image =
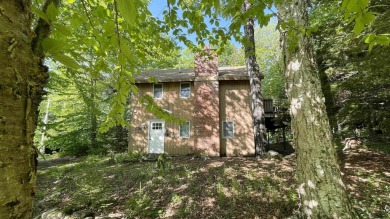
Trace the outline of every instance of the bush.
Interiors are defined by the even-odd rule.
[[[126,215],[130,218],[157,218],[163,215],[163,211],[162,210],[157,208],[153,202],[153,200],[150,196],[144,189],[145,188],[141,188],[127,201],[126,206]]]
[[[107,149],[103,147],[99,146],[101,147],[92,148],[88,149],[87,153],[90,155],[103,155],[107,154]]]
[[[136,152],[134,153],[120,153],[111,155],[111,159],[114,163],[119,164],[123,163],[140,162],[144,158],[144,154],[142,153]]]

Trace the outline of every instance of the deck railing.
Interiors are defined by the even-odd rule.
[[[273,104],[273,99],[264,99],[264,112],[267,113],[275,113],[277,110],[277,106],[276,108]]]

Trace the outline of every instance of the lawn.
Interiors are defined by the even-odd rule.
[[[268,158],[263,159],[249,158],[223,158],[183,157],[167,158],[158,162],[141,162],[139,156],[135,155],[118,154],[105,157],[93,156],[78,158],[64,158],[43,160],[39,164],[37,184],[37,194],[34,205],[34,215],[37,216],[48,211],[54,214],[70,215],[74,218],[82,218],[88,216],[99,218],[237,218],[284,218],[297,213],[299,209],[296,190],[294,157],[290,156],[282,159]],[[353,201],[354,208],[364,218],[390,218],[390,155],[366,150],[360,150],[346,153],[341,162],[347,187]]]

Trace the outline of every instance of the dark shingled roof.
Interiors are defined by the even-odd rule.
[[[143,71],[140,75],[135,77],[136,83],[150,83],[149,78],[151,77],[155,78],[159,82],[172,82],[191,81],[195,81],[195,76],[194,69],[164,69],[160,70],[151,70]],[[219,67],[218,69],[219,73],[218,76],[218,80],[249,80],[247,71],[245,66],[240,66],[238,67]]]

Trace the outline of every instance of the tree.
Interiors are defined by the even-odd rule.
[[[84,64],[85,53],[79,48],[93,50],[96,60],[92,73],[100,73],[104,71],[114,75],[116,92],[111,104],[111,111],[102,130],[106,131],[117,124],[126,125],[123,115],[129,90],[137,91],[132,77],[137,73],[139,64],[147,62],[148,54],[153,55],[154,49],[159,49],[167,55],[173,47],[171,42],[161,43],[166,41],[166,33],[150,14],[145,1],[109,1],[87,2],[63,1],[63,11],[58,10],[60,0],[48,0],[44,2],[35,0],[33,8],[30,1],[0,1],[1,12],[0,21],[1,26],[0,35],[1,50],[0,55],[2,66],[0,72],[3,77],[0,88],[2,96],[0,103],[1,136],[0,147],[0,169],[2,173],[0,177],[1,188],[0,195],[0,218],[31,218],[32,198],[34,194],[36,163],[36,149],[33,145],[33,134],[35,130],[37,119],[37,111],[48,76],[47,69],[43,64],[47,54],[55,60],[74,70],[80,69]],[[109,52],[116,54],[116,63],[112,70],[105,62]],[[36,21],[36,27],[34,31],[30,29],[32,25],[32,11],[40,17]],[[83,28],[88,30],[84,36],[75,40],[76,33]],[[57,30],[58,35],[48,39],[51,29]],[[67,42],[78,42],[73,44]]]
[[[299,184],[298,192],[301,202],[301,210],[305,217],[312,218],[353,218],[353,212],[346,191],[345,185],[343,184],[332,139],[332,135],[325,107],[325,101],[322,91],[317,66],[315,62],[311,40],[308,34],[300,34],[308,30],[308,11],[307,13],[308,2],[303,0],[285,2],[279,6],[280,17],[285,21],[291,18],[290,26],[285,25],[281,32],[283,52],[285,60],[285,72],[287,92],[290,103],[290,112],[292,120],[291,127],[294,136],[293,143],[296,150],[297,158],[297,180]],[[287,28],[291,28],[288,33],[284,32]]]
[[[377,133],[383,133],[383,137],[390,132],[390,122],[389,101],[390,97],[387,91],[389,87],[390,81],[389,77],[385,77],[386,73],[390,67],[389,64],[388,48],[384,46],[377,46],[369,52],[369,45],[353,36],[354,24],[346,24],[338,22],[343,18],[335,1],[328,1],[315,4],[311,13],[312,22],[318,26],[318,31],[313,34],[315,42],[316,59],[319,66],[320,73],[323,77],[322,86],[326,100],[327,111],[333,129],[343,137],[350,137],[356,134],[362,137],[370,137],[370,139],[380,137]],[[390,16],[390,12],[383,5],[388,5],[390,0],[379,2],[371,2],[369,5],[370,9],[381,15],[372,22],[369,27],[362,31],[361,35],[367,35],[374,34],[379,36],[380,33],[389,32],[390,28],[386,24]]]
[[[265,77],[261,74],[256,58],[256,50],[254,34],[254,22],[253,18],[248,18],[247,22],[244,26],[246,41],[244,45],[245,49],[245,57],[246,65],[249,77],[250,85],[251,107],[252,111],[253,125],[254,136],[255,150],[255,154],[260,156],[265,154],[266,138],[265,117],[264,113],[263,98],[261,86],[261,80]],[[244,12],[250,10],[251,4],[248,0],[245,0],[242,7]]]
[[[51,76],[45,89],[47,91],[46,98],[51,100],[51,105],[49,109],[49,118],[46,130],[47,133],[44,146],[53,149],[59,149],[64,152],[70,154],[81,155],[92,152],[102,152],[106,145],[104,145],[106,135],[98,132],[98,128],[104,120],[109,106],[110,87],[109,83],[110,79],[107,74],[106,77],[93,78],[86,67],[85,72],[75,73],[73,70],[62,67],[52,68]],[[37,132],[40,129],[42,124],[38,124]],[[44,110],[39,115],[43,117]]]
[[[262,93],[265,98],[281,99],[285,98],[284,78],[283,65],[280,46],[280,39],[279,32],[276,28],[278,23],[274,21],[270,21],[268,25],[263,27],[257,26],[255,28],[255,34],[256,56],[260,69],[262,69],[264,75],[264,79],[262,81]]]
[[[239,48],[234,45],[229,41],[224,47],[222,51],[219,52],[218,57],[218,64],[220,67],[233,66],[241,66],[245,65],[244,58],[244,51],[240,48]],[[194,68],[194,51],[190,48],[188,47],[181,51],[181,55],[177,64],[176,64],[175,68]]]
[[[0,218],[31,218],[32,199],[35,193],[35,174],[37,162],[36,160],[37,150],[33,145],[33,136],[37,120],[37,111],[48,75],[46,68],[42,65],[43,61],[43,55],[38,51],[41,49],[38,42],[32,46],[32,37],[34,34],[31,28],[31,6],[28,1],[0,1],[0,7],[2,10],[0,18],[0,46],[1,44],[0,57],[1,63],[0,74],[2,77],[0,88],[1,97],[0,104],[0,118],[1,122],[0,133],[0,184],[2,189],[0,191]],[[45,37],[49,31],[45,25],[38,26],[35,33],[40,37]]]
[[[241,48],[239,48],[234,45],[229,41],[225,46],[223,51],[218,55],[218,62],[219,66],[223,67],[228,66],[244,66],[245,64],[245,57],[244,50]]]

